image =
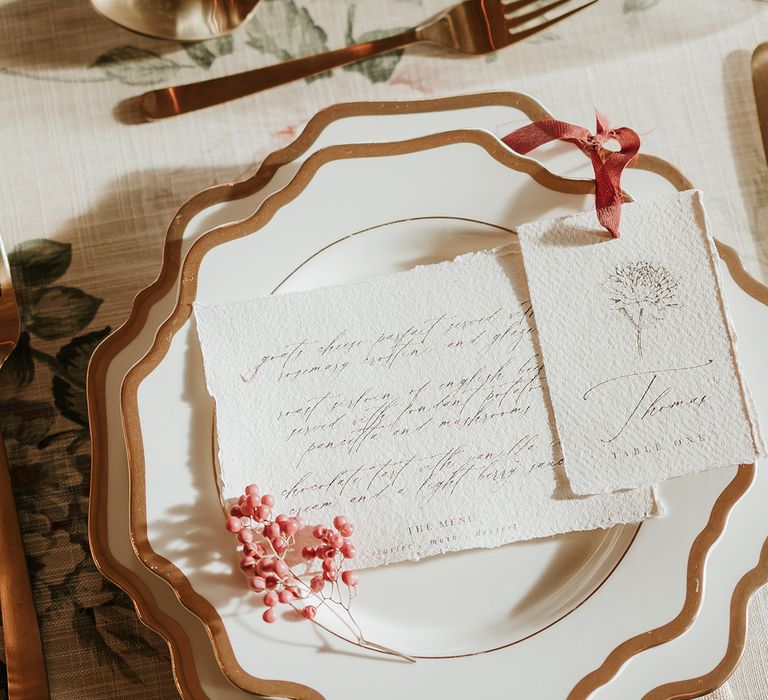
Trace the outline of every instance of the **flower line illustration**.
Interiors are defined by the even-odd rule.
[[[616,266],[603,285],[607,292],[614,309],[628,321],[634,330],[634,342],[637,353],[642,359],[644,333],[648,326],[661,322],[669,310],[680,306],[677,298],[679,281],[666,267],[646,261],[635,261]]]

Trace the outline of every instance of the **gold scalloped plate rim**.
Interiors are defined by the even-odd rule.
[[[89,366],[87,384],[88,406],[92,429],[92,454],[91,497],[89,509],[89,537],[94,558],[101,572],[130,595],[141,620],[165,639],[169,646],[175,682],[183,697],[198,698],[207,697],[197,675],[191,643],[180,624],[157,606],[154,596],[140,575],[121,564],[109,550],[107,525],[108,481],[106,426],[106,374],[113,359],[141,333],[152,307],[171,290],[182,266],[181,256],[183,232],[192,218],[209,207],[253,195],[269,183],[278,169],[305,154],[330,123],[347,117],[424,113],[487,106],[505,106],[519,109],[532,120],[551,117],[532,97],[519,93],[495,92],[417,101],[347,103],[331,106],[315,115],[295,141],[267,157],[254,175],[237,182],[215,186],[199,193],[180,207],[167,229],[160,271],[155,281],[136,295],[128,319],[97,347]],[[708,551],[723,529],[727,515],[754,479],[754,466],[742,464],[736,476],[715,502],[709,521],[694,542],[689,554],[686,599],[680,613],[668,624],[644,634],[617,647],[598,668],[591,672],[571,691],[570,699],[585,697],[612,679],[628,659],[644,650],[679,636],[694,622],[702,599],[691,584],[697,572],[701,574]],[[729,644],[724,660],[708,675],[675,684],[675,697],[696,697],[685,692],[708,692],[724,683],[733,671],[743,650],[746,627],[746,609],[749,598],[768,578],[768,552],[758,565],[743,577],[735,588],[731,610]],[[226,668],[215,642],[216,627],[193,610],[204,623],[220,667],[229,680],[246,691],[262,694],[292,689],[301,693],[290,697],[320,697],[314,690],[295,684],[257,679],[240,668]],[[738,285],[748,294],[768,306],[768,289],[747,273],[735,250],[718,242],[718,250]],[[642,153],[633,167],[657,173],[682,190],[691,185],[670,163]],[[202,235],[196,243],[210,236],[215,230]]]
[[[199,267],[207,252],[224,243],[258,233],[282,208],[301,196],[321,168],[330,163],[345,160],[396,156],[427,151],[452,145],[470,143],[482,148],[500,164],[527,174],[540,184],[554,191],[572,194],[587,194],[593,191],[592,180],[567,178],[552,174],[537,161],[514,153],[489,132],[473,129],[460,129],[394,142],[329,146],[311,155],[302,165],[289,184],[266,199],[253,215],[243,220],[216,228],[194,242],[185,256],[180,275],[179,292],[174,310],[158,330],[151,348],[125,375],[121,395],[123,426],[128,454],[130,481],[130,529],[133,546],[139,558],[151,570],[169,582],[180,601],[203,621],[214,644],[214,651],[222,669],[230,680],[245,690],[261,694],[307,700],[319,700],[324,697],[315,689],[289,681],[258,678],[246,672],[238,663],[222,620],[214,606],[196,591],[184,573],[170,561],[153,550],[148,537],[144,451],[138,401],[138,389],[144,379],[156,369],[165,357],[175,335],[190,318],[197,287]]]

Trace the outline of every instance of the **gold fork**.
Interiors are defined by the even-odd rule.
[[[0,614],[2,622],[7,671],[9,700],[45,700],[49,695],[39,630],[13,494],[4,443],[0,433]],[[3,244],[0,238],[0,368],[4,364],[17,344],[20,333],[20,317],[11,279],[10,268]]]
[[[515,43],[546,29],[597,2],[592,0],[552,18],[546,19],[542,16],[571,0],[557,0],[544,4],[537,0],[465,0],[426,23],[393,36],[348,46],[334,51],[288,61],[274,65],[229,76],[147,92],[139,97],[141,111],[146,119],[158,119],[173,116],[211,106],[324,72],[379,54],[388,52],[418,43],[436,44],[462,54],[473,55],[487,54]],[[542,20],[532,26],[526,26],[535,20]],[[522,12],[527,6],[535,9]]]

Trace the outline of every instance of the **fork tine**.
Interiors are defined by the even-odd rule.
[[[538,7],[531,11],[523,14],[514,14],[510,15],[506,7],[504,11],[507,27],[511,29],[515,27],[520,26],[549,12],[571,1],[569,0],[554,0],[554,1]]]
[[[537,1],[535,0],[517,0],[505,2],[502,0],[501,4],[504,10],[505,15],[531,5]]]
[[[590,0],[590,1],[556,17],[541,23],[531,28],[510,33],[511,42],[517,42],[547,29],[598,2],[598,0]],[[557,0],[557,4],[561,4],[562,0]],[[553,3],[550,8],[556,3]]]

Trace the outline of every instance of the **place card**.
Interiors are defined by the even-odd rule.
[[[561,441],[568,478],[576,494],[592,494],[652,484],[668,478],[733,464],[751,463],[764,452],[744,378],[740,373],[733,335],[719,279],[714,241],[708,231],[701,192],[689,191],[658,199],[623,205],[620,238],[608,238],[593,212],[519,227],[518,233],[544,360],[557,431]]]
[[[208,387],[216,403],[219,473],[223,499],[231,501],[252,481],[276,496],[282,510],[301,515],[306,523],[329,521],[339,512],[355,523],[356,566],[370,566],[458,550],[639,521],[658,512],[652,488],[590,497],[575,497],[568,485],[542,382],[542,369],[519,249],[516,244],[500,253],[484,252],[357,284],[275,296],[217,306],[194,304]]]

